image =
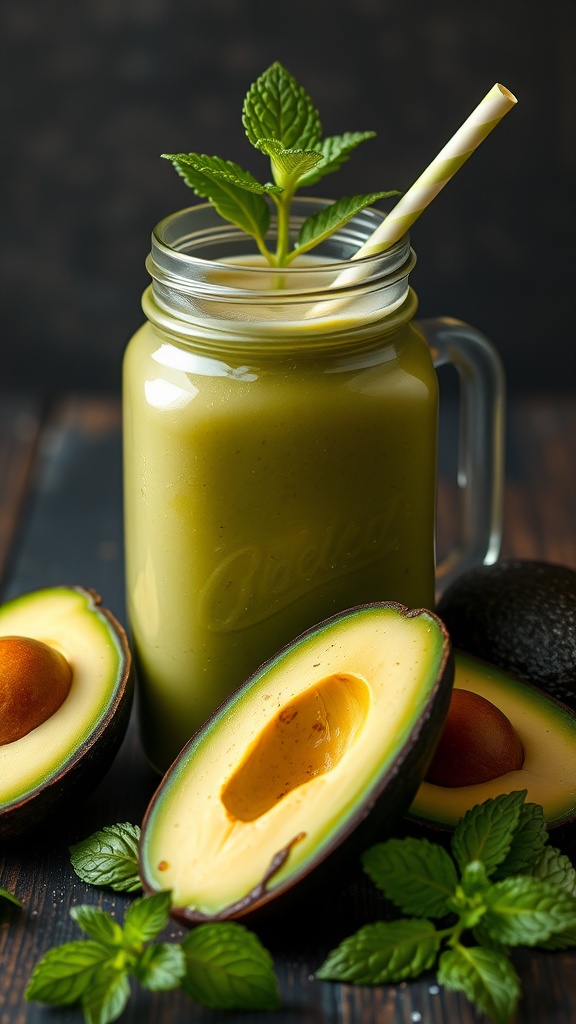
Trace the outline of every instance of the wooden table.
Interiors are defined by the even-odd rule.
[[[61,583],[89,585],[101,594],[105,604],[124,622],[121,498],[120,406],[116,399],[67,397],[50,404],[25,396],[0,396],[0,578],[5,598],[40,587]],[[0,1024],[72,1024],[83,1019],[79,1010],[52,1010],[24,1000],[24,991],[33,966],[49,947],[81,936],[68,911],[71,904],[96,903],[121,918],[129,899],[87,886],[76,877],[69,863],[68,846],[105,825],[120,821],[139,822],[157,780],[148,771],[139,744],[136,722],[132,721],[123,747],[107,777],[89,800],[52,821],[33,838],[5,844],[0,851],[0,885],[18,895],[25,907],[20,911],[3,902],[0,908]],[[312,980],[326,950],[384,910],[366,883],[360,882],[337,894],[339,913],[327,936],[312,907],[296,932],[275,921],[262,936],[276,957],[284,1007],[275,1013],[223,1015],[204,1009],[177,992],[153,995],[135,988],[123,1021],[169,1024],[231,1020],[269,1024],[471,1024],[483,1020],[462,997],[439,989],[432,973],[413,983],[377,988],[343,986]],[[556,397],[552,400],[517,399],[509,408],[503,555],[558,561],[576,568],[576,400]],[[576,1019],[576,953],[519,952],[515,957],[524,990],[517,1024],[573,1024]],[[556,841],[574,858],[576,854],[576,830],[567,828]],[[443,522],[450,520],[450,490],[441,488],[440,509]],[[166,932],[175,939],[183,934],[175,925]]]

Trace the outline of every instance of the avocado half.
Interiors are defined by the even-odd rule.
[[[72,679],[68,694],[56,711],[21,738],[0,744],[0,837],[19,835],[34,828],[67,798],[83,796],[101,780],[119,749],[128,724],[133,694],[130,654],[125,632],[110,612],[101,606],[101,599],[95,592],[79,587],[59,586],[22,595],[0,606],[0,637],[24,637],[42,641],[62,654],[72,669]]]
[[[448,709],[453,679],[453,665],[449,637],[442,622],[428,610],[410,610],[396,603],[374,603],[350,609],[311,628],[265,664],[223,704],[188,743],[162,780],[144,818],[140,848],[140,869],[145,891],[172,890],[173,916],[186,924],[243,917],[277,901],[321,865],[342,857],[342,851],[388,831],[411,802],[434,751]]]
[[[524,753],[523,767],[479,784],[460,786],[437,785],[423,780],[409,811],[409,817],[422,823],[443,828],[453,828],[466,811],[489,798],[516,790],[527,790],[526,801],[541,804],[549,828],[560,825],[576,818],[576,716],[570,709],[536,687],[473,656],[454,650],[455,669],[454,690],[467,690],[484,697],[508,718],[521,742]]]

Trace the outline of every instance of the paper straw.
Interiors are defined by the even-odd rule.
[[[424,210],[504,116],[517,102],[515,96],[501,84],[495,84],[462,125],[421,175],[401,198],[382,223],[352,258],[356,259],[380,253],[399,240]]]

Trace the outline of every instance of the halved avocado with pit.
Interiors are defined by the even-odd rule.
[[[467,810],[489,798],[516,790],[527,790],[527,801],[541,804],[549,827],[560,825],[576,817],[576,716],[570,709],[539,689],[477,658],[457,650],[454,654],[455,666],[454,695],[461,691],[479,695],[505,716],[520,742],[522,754],[515,768],[481,783],[464,785],[439,785],[427,780],[423,781],[410,808],[409,818],[441,828],[453,828]],[[478,741],[481,745],[487,737],[481,733],[491,727],[484,718],[482,726],[478,721]],[[473,740],[468,736],[465,743],[469,748]]]
[[[214,715],[186,746],[160,784],[144,819],[140,851],[142,878],[146,891],[172,889],[173,915],[185,923],[243,917],[277,900],[335,855],[387,832],[408,806],[426,770],[441,731],[449,703],[453,673],[450,643],[444,625],[431,611],[411,610],[394,603],[378,603],[350,609],[312,628],[260,668]]]
[[[100,781],[117,753],[127,728],[132,699],[131,659],[125,632],[110,612],[102,607],[99,595],[89,589],[61,586],[21,595],[0,607],[0,642],[7,652],[13,684],[13,693],[0,690],[4,719],[15,718],[16,725],[3,733],[0,745],[0,836],[18,835],[35,827],[67,798],[79,798]],[[24,705],[43,703],[42,687],[53,687],[55,680],[49,667],[52,660],[56,675],[69,676],[57,701],[47,704],[38,714],[32,707],[32,717],[24,716]],[[23,666],[21,697],[18,690],[18,662]],[[33,674],[39,664],[46,677],[39,680]],[[17,705],[20,698],[23,708],[21,716]]]

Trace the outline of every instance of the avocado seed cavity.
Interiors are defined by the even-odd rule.
[[[0,641],[0,745],[18,740],[50,718],[63,703],[69,692],[72,681],[72,669],[66,658],[52,646],[39,640],[21,636],[1,636]]]
[[[362,678],[348,673],[337,673],[329,676],[300,694],[282,708],[260,733],[244,758],[222,789],[221,800],[230,818],[246,822],[253,821],[262,816],[291,791],[314,778],[332,770],[341,760],[353,742],[368,715],[371,697],[368,685]]]
[[[482,696],[471,691],[457,688],[453,690],[448,714],[440,740],[426,777],[426,781],[441,786],[454,788],[479,784],[490,781],[512,771],[520,770],[524,763],[524,750],[521,740],[512,724],[500,709]]]

